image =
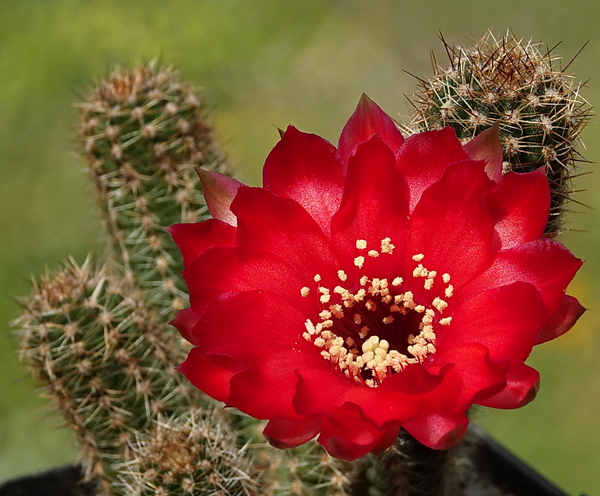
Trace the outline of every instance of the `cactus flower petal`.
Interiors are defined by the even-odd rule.
[[[514,409],[533,399],[538,387],[538,372],[524,364],[534,345],[566,332],[583,312],[583,307],[564,291],[582,263],[560,244],[543,236],[549,210],[549,187],[541,173],[497,175],[497,136],[492,132],[464,148],[451,129],[426,132],[403,139],[390,118],[365,96],[343,131],[337,149],[321,138],[288,127],[264,166],[264,188],[238,187],[227,207],[236,220],[235,226],[222,219],[170,229],[183,253],[191,305],[173,323],[195,347],[179,369],[192,383],[214,397],[253,416],[269,421],[264,434],[275,447],[295,447],[315,437],[332,456],[349,461],[390,446],[401,428],[432,449],[447,449],[461,440],[468,426],[466,411],[474,404]]]
[[[499,129],[499,120],[492,127],[483,131],[474,138],[465,144],[465,148],[473,160],[486,160],[486,165],[485,170],[490,179],[497,181],[501,178],[502,174],[503,156],[503,150],[500,142]]]
[[[343,162],[346,163],[353,152],[358,145],[367,141],[375,135],[382,139],[393,153],[395,154],[404,141],[403,137],[394,122],[384,113],[382,109],[365,94],[363,94],[355,111],[348,121],[343,130],[338,142],[338,149]]]
[[[219,172],[200,169],[196,169],[202,185],[202,190],[210,213],[214,219],[220,220],[234,227],[237,225],[237,220],[234,214],[230,211],[230,206],[237,192],[237,188],[244,185],[235,179]]]

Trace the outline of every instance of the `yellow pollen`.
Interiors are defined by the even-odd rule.
[[[330,289],[319,284],[323,277],[319,274],[314,275],[317,288],[305,286],[300,289],[301,297],[307,297],[312,290],[317,291],[322,305],[319,315],[320,321],[315,325],[310,319],[305,322],[306,332],[302,332],[302,338],[314,344],[322,357],[347,378],[363,386],[378,387],[390,374],[399,373],[411,364],[424,363],[432,353],[436,353],[436,326],[448,326],[452,322],[452,317],[438,318],[449,305],[445,300],[453,295],[454,287],[448,283],[451,275],[444,273],[440,276],[444,282],[445,292],[434,298],[430,296],[428,305],[416,304],[414,292],[397,290],[404,282],[403,277],[386,278],[370,277],[364,274],[348,283],[350,289],[332,285]],[[398,314],[409,315],[412,309],[419,315],[418,329],[408,336],[404,353],[390,349],[388,341],[381,339],[367,326],[363,315],[370,315],[386,326],[396,322]],[[367,241],[362,239],[356,240],[356,248],[365,251],[354,259],[354,265],[362,270],[368,256],[374,258],[393,253],[395,247],[390,238],[381,239],[381,250],[368,249]],[[416,266],[413,271],[413,278],[424,278],[423,286],[427,291],[433,288],[438,272],[429,270],[421,263],[424,258],[423,252],[412,256]],[[351,277],[341,268],[337,273],[337,279],[345,284]],[[347,336],[346,332],[357,333],[345,327],[353,324],[358,331],[356,338]],[[336,335],[340,328],[345,337]],[[416,290],[420,298],[425,295]]]
[[[330,310],[334,317],[341,319],[345,316],[342,310],[342,306],[338,304],[336,304],[330,306]]]
[[[428,270],[421,264],[419,264],[413,271],[413,277],[427,277],[428,275]]]
[[[371,311],[375,311],[377,307],[376,303],[374,301],[370,300],[368,300],[367,302],[366,300],[365,306],[367,309]]]
[[[388,254],[392,254],[395,247],[396,246],[391,243],[391,238],[387,237],[381,240],[381,252],[384,253]]]
[[[426,325],[428,325],[432,323],[433,322],[433,318],[431,315],[427,314],[425,314],[422,318],[421,322]]]
[[[446,302],[438,297],[437,297],[433,299],[432,305],[441,313],[448,306],[447,302]]]
[[[379,336],[371,336],[370,338],[363,343],[362,348],[363,353],[365,353],[369,351],[373,351],[374,349],[378,347],[379,340]]]
[[[420,335],[422,335],[425,339],[430,340],[435,340],[436,336],[434,332],[433,331],[433,326],[429,325],[425,325]]]

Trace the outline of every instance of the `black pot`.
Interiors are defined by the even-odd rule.
[[[17,478],[7,481],[0,485],[0,496],[95,496],[97,492],[97,485],[93,482],[83,482],[83,474],[80,465],[69,465],[42,472]]]

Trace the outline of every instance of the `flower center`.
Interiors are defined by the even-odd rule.
[[[320,321],[315,323],[309,319],[305,322],[306,330],[302,336],[319,349],[321,356],[347,377],[367,386],[376,387],[389,375],[400,372],[409,365],[424,362],[428,356],[436,352],[436,330],[451,323],[453,317],[441,317],[448,306],[447,300],[453,295],[453,286],[449,284],[451,277],[447,272],[439,277],[437,271],[427,269],[422,262],[425,257],[422,253],[413,255],[412,260],[417,263],[411,275],[405,279],[399,275],[389,278],[372,278],[362,272],[369,260],[393,254],[395,247],[389,238],[383,238],[379,250],[367,249],[367,241],[360,239],[355,242],[359,254],[354,258],[355,274],[351,281],[344,270],[338,270],[336,277],[341,283],[332,288],[323,286],[321,274],[315,274],[316,292],[322,309],[319,315]],[[306,286],[300,289],[302,297],[309,297],[313,289]],[[443,287],[443,295],[439,296],[434,288]],[[414,284],[422,285],[422,290]]]

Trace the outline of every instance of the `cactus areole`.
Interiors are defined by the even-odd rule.
[[[349,460],[390,447],[402,427],[428,448],[449,449],[464,436],[468,423],[466,412],[474,404],[507,409],[520,407],[535,398],[540,374],[524,363],[534,345],[550,340],[570,329],[584,310],[575,298],[565,295],[565,289],[582,263],[560,244],[543,236],[549,210],[549,185],[543,171],[502,174],[502,153],[494,127],[462,146],[451,128],[421,133],[404,139],[392,120],[365,95],[341,133],[338,148],[321,138],[289,126],[265,162],[262,188],[251,188],[217,172],[201,172],[204,193],[213,218],[202,223],[173,225],[170,230],[183,255],[191,307],[180,312],[173,323],[193,347],[179,370],[197,387],[215,398],[269,423],[263,434],[277,447],[295,447],[315,437],[334,457]]]

